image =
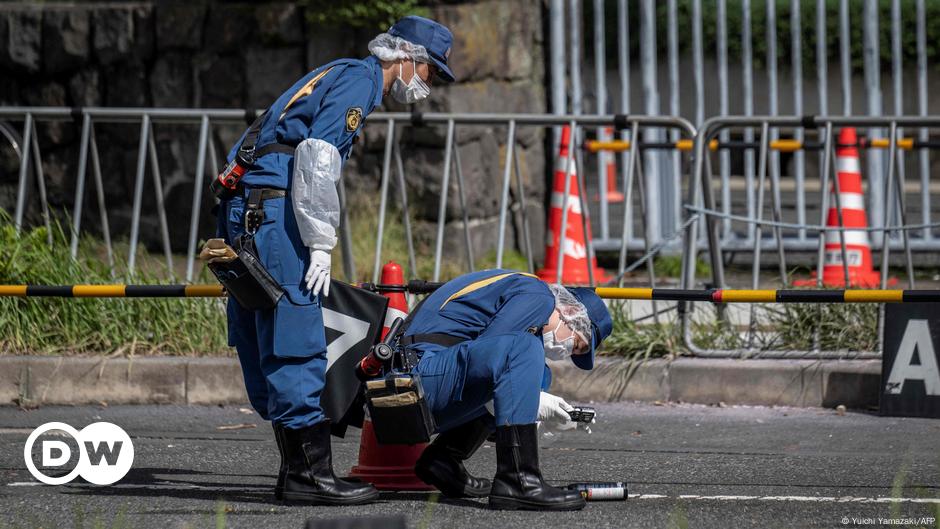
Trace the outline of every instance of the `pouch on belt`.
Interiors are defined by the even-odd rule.
[[[246,310],[260,310],[274,308],[284,294],[283,290],[261,263],[252,237],[246,233],[235,240],[233,250],[236,255],[235,259],[225,261],[209,262],[208,267],[229,294]]]
[[[366,399],[370,417],[373,423],[377,441],[381,444],[415,444],[428,442],[435,428],[434,421],[424,394],[420,374],[391,373],[384,378],[371,380],[366,383]]]

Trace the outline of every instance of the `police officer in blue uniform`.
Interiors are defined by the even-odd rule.
[[[401,341],[420,357],[413,373],[420,374],[428,403],[440,432],[415,464],[416,475],[449,496],[489,496],[489,505],[495,509],[580,510],[585,503],[579,493],[552,487],[544,482],[539,468],[537,422],[570,424],[570,405],[547,392],[552,377],[545,359],[570,360],[581,369],[593,369],[595,348],[612,332],[612,319],[603,301],[589,288],[567,288],[546,283],[529,274],[500,269],[470,273],[450,281],[430,295],[414,313]],[[496,428],[497,471],[493,482],[470,475],[463,464]],[[493,416],[486,408],[492,400]]]
[[[338,478],[332,471],[329,423],[319,403],[324,384],[327,356],[320,297],[329,295],[331,252],[336,243],[335,229],[339,222],[339,205],[335,185],[364,119],[389,95],[403,103],[414,103],[428,96],[433,79],[449,83],[455,79],[447,63],[453,36],[447,28],[424,17],[407,16],[369,43],[371,55],[364,59],[340,59],[311,71],[282,94],[266,112],[257,130],[249,129],[228,155],[230,163],[250,139],[251,166],[241,179],[234,197],[220,203],[219,231],[229,244],[248,229],[253,232],[260,260],[286,293],[273,310],[247,311],[230,298],[228,304],[229,341],[237,350],[251,404],[262,417],[273,422],[282,461],[274,494],[280,499],[318,504],[355,504],[373,501],[379,495],[372,485]],[[261,213],[250,224],[246,212]]]

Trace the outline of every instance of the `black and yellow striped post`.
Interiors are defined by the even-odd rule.
[[[114,284],[110,285],[82,285],[60,286],[32,285],[0,285],[0,297],[63,297],[86,298],[125,298],[166,297],[220,297],[225,295],[221,285],[133,285]]]
[[[781,138],[768,142],[768,148],[772,151],[786,152],[788,153],[803,150],[822,150],[823,143],[802,141],[791,138]],[[595,153],[603,151],[610,152],[622,152],[631,150],[631,140],[588,140],[583,143],[583,147],[587,152]],[[694,147],[694,139],[680,139],[673,142],[640,142],[639,147],[645,149],[673,149],[689,153]],[[924,148],[940,148],[940,142],[933,140],[916,140],[912,138],[898,138],[895,143],[899,149],[907,151]],[[709,140],[708,149],[713,152],[722,149],[735,149],[760,148],[760,142],[727,141],[720,144],[717,139]],[[853,146],[865,149],[888,149],[890,145],[890,139],[884,138],[860,139],[859,143]]]
[[[940,302],[940,290],[869,290],[865,289],[845,290],[747,290],[725,289],[692,290],[670,289],[598,287],[595,291],[599,297],[608,299],[680,301],[698,301],[720,303],[891,303],[914,302]]]
[[[595,291],[599,297],[607,299],[673,301],[692,301],[722,303],[893,303],[916,302],[940,302],[940,290],[876,290],[872,289],[828,290],[795,289],[761,290],[715,289],[698,290],[639,288],[597,287]],[[221,297],[226,295],[222,285],[82,285],[60,286],[28,285],[0,285],[0,297],[140,298],[145,297]],[[441,284],[420,282],[424,285],[414,291],[424,293],[432,291]],[[390,288],[396,285],[376,285],[364,284],[364,288],[374,287]],[[397,285],[401,289],[411,291],[411,285]]]

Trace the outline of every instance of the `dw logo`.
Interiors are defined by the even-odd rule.
[[[134,457],[134,449],[130,438],[124,430],[115,424],[104,422],[93,423],[78,431],[67,424],[59,422],[51,422],[42,425],[34,430],[27,439],[24,449],[24,459],[28,470],[40,482],[50,485],[58,485],[68,483],[78,476],[93,484],[102,485],[110,485],[124,477],[131,468]],[[33,460],[33,447],[40,436],[51,431],[60,431],[70,436],[78,446],[78,462],[71,471],[62,476],[49,476],[39,470]],[[72,458],[72,449],[67,441],[55,439],[43,439],[40,444],[41,464],[43,468],[56,467],[64,467]]]

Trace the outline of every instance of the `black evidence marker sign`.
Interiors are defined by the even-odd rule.
[[[940,303],[904,303],[900,304],[886,304],[880,409],[881,415],[940,418],[940,320]]]

